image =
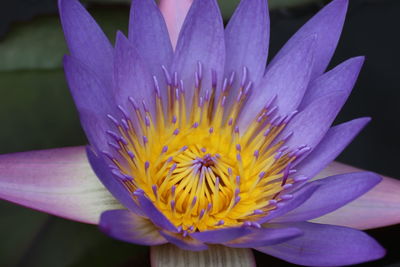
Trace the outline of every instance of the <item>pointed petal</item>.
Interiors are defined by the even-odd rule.
[[[400,181],[389,177],[383,177],[383,180],[371,190],[359,198],[343,207],[333,212],[313,220],[314,222],[332,224],[345,226],[360,229],[368,229],[381,227],[400,223]],[[344,164],[333,162],[317,176],[319,178],[334,174],[359,171],[361,170]]]
[[[224,228],[215,230],[204,231],[191,233],[190,236],[202,242],[206,243],[215,244],[219,244],[231,241],[232,240],[249,234],[253,232],[251,228],[245,227],[232,227],[228,228]]]
[[[208,249],[208,246],[201,242],[189,236],[183,237],[181,233],[177,234],[161,230],[160,234],[171,243],[182,249],[187,250],[196,251],[200,251]]]
[[[337,266],[350,265],[378,259],[385,255],[385,250],[373,239],[363,232],[349,228],[337,226],[318,224],[304,222],[302,223],[285,224],[285,225],[298,228],[304,232],[303,236],[273,246],[259,247],[255,249],[265,253],[292,263],[308,266]]]
[[[363,128],[370,120],[370,118],[360,118],[344,123],[340,124],[329,129],[327,133],[321,141],[313,151],[304,159],[297,165],[296,164],[297,175],[304,175],[308,177],[314,177],[318,173],[337,157],[343,150]]]
[[[99,226],[102,231],[108,235],[116,239],[127,242],[136,244],[153,246],[151,245],[158,245],[167,243],[167,241],[159,234],[158,230],[151,221],[127,210],[109,210],[102,213],[100,220]]]
[[[70,56],[64,56],[64,68],[66,77],[71,93],[80,116],[82,126],[89,140],[89,142],[100,149],[104,148],[107,144],[107,141],[105,132],[108,128],[107,114],[113,114],[114,108],[113,97],[109,90],[103,86],[98,77],[91,71],[80,61]]]
[[[306,145],[313,148],[319,143],[326,133],[347,98],[348,94],[341,91],[334,91],[329,94],[315,100],[293,118],[280,135],[284,137],[293,132],[293,136],[289,139],[285,145],[292,149],[302,145]]]
[[[254,267],[256,266],[254,257],[251,249],[235,249],[222,246],[214,246],[210,249],[202,251],[197,251],[195,252],[181,249],[171,244],[166,244],[168,245],[156,246],[151,247],[151,267],[167,267],[171,266],[175,267],[186,266],[218,266],[241,267],[245,266],[248,267]]]
[[[92,170],[87,160],[84,146],[56,149],[0,155],[0,198],[9,201],[31,208],[69,219],[86,223],[97,224],[102,212],[109,209],[118,209],[122,207],[120,203],[116,200],[100,182]]]
[[[312,34],[316,34],[318,37],[316,44],[316,51],[314,57],[314,63],[311,75],[311,79],[315,78],[324,72],[336,48],[342,29],[348,5],[348,0],[334,0],[307,22],[301,29],[297,31],[278,53],[269,65],[274,65],[285,55],[287,51],[292,49],[298,45],[300,41]]]
[[[360,71],[364,61],[364,57],[356,57],[347,60],[328,72],[315,79],[309,86],[305,94],[299,109],[300,110],[308,105],[316,99],[331,92],[335,90],[340,90],[345,92],[349,95],[355,83]]]
[[[269,19],[268,8],[266,0],[242,0],[236,9],[225,30],[226,59],[225,68],[225,73],[228,78],[231,72],[235,72],[238,78],[242,73],[243,67],[248,68],[248,77],[250,81],[257,82],[263,76],[267,60],[269,43]],[[235,83],[230,92],[235,98],[238,92],[240,79],[236,78]]]
[[[178,37],[186,16],[193,1],[194,0],[159,0],[159,7],[165,20],[168,30],[169,35],[173,48],[175,48],[177,43]]]
[[[118,32],[116,37],[115,58],[114,70],[115,72],[115,79],[117,87],[116,94],[117,102],[128,110],[132,109],[131,105],[129,101],[129,97],[133,97],[139,104],[144,101],[153,115],[154,115],[155,111],[154,101],[155,97],[154,86],[153,81],[148,68],[144,61],[144,59],[120,31]]]
[[[269,228],[253,229],[253,233],[249,235],[245,236],[224,244],[225,245],[230,247],[243,248],[250,248],[268,246],[278,244],[284,242],[302,235],[303,233],[302,231],[296,228],[292,227],[286,227],[284,228]],[[270,227],[273,226],[270,224],[266,224]]]
[[[278,108],[279,114],[284,116],[295,110],[300,103],[306,90],[308,85],[313,62],[314,44],[317,37],[313,35],[301,41],[299,46],[287,52],[274,66],[270,67],[258,86],[255,87],[257,91],[253,91],[249,99],[242,112],[239,123],[239,128],[245,128],[249,123],[255,119],[257,114],[263,109],[268,101],[277,96],[275,103]]]
[[[85,63],[105,84],[105,86],[111,88],[112,81],[113,49],[108,39],[95,21],[80,3],[76,0],[59,0],[59,10],[62,24],[67,44],[71,54],[74,57]]]
[[[331,212],[339,208],[356,199],[377,185],[382,179],[379,175],[369,172],[358,172],[354,173],[350,173],[332,176],[311,182],[310,185],[312,184],[319,185],[318,189],[314,192],[312,196],[305,201],[302,205],[280,217],[274,219],[273,222],[286,222],[307,221]]]
[[[162,68],[162,64],[169,69],[172,62],[173,51],[165,22],[161,13],[154,0],[136,0],[132,2],[130,14],[129,33],[129,39],[137,51],[148,67],[150,74],[156,76],[161,88],[166,88],[166,83]],[[160,90],[164,100],[168,99],[167,98],[166,90]]]
[[[178,73],[178,77],[183,80],[187,103],[191,103],[193,94],[193,90],[195,83],[195,72],[197,71],[199,61],[202,65],[202,88],[207,90],[211,88],[212,82],[212,72],[216,71],[218,82],[222,79],[224,68],[225,55],[224,32],[222,19],[218,5],[216,0],[194,0],[193,4],[190,9],[181,30],[173,60],[172,71]]]
[[[86,149],[87,157],[92,168],[95,173],[100,180],[103,184],[113,195],[120,203],[133,212],[139,215],[143,215],[143,213],[134,200],[130,192],[126,188],[121,181],[117,180],[120,178],[114,176],[111,171],[107,163],[104,158],[100,155],[96,154],[92,148],[88,147]]]

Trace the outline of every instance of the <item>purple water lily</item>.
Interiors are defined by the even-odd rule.
[[[325,72],[339,39],[347,7],[347,0],[335,0],[325,7],[296,33],[267,66],[269,31],[268,9],[266,0],[242,0],[225,30],[216,0],[195,0],[185,18],[174,48],[174,30],[167,28],[164,18],[153,0],[133,0],[128,38],[118,31],[114,48],[94,20],[76,0],[59,0],[62,23],[70,53],[64,59],[66,77],[88,139],[87,156],[93,170],[112,196],[94,179],[81,148],[25,153],[0,157],[0,171],[5,178],[0,181],[0,196],[5,199],[68,218],[98,224],[103,231],[114,238],[132,243],[152,246],[170,243],[187,250],[206,250],[211,243],[236,248],[252,248],[293,263],[311,266],[333,266],[353,264],[381,258],[385,250],[365,233],[345,226],[364,228],[398,222],[398,199],[383,213],[381,220],[374,220],[370,210],[350,209],[350,214],[359,211],[360,220],[346,217],[349,212],[341,208],[376,186],[382,179],[372,172],[352,172],[310,181],[331,163],[334,159],[368,122],[370,118],[360,118],[331,127],[332,122],[349,95],[364,61],[363,57],[351,58],[329,71]],[[360,201],[374,202],[366,194]],[[394,180],[385,180],[385,184],[390,183],[398,187]],[[24,172],[29,161],[29,175]]]

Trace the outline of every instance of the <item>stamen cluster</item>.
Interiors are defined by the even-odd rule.
[[[143,192],[164,215],[186,235],[189,232],[209,230],[230,226],[249,225],[259,226],[258,219],[265,216],[278,205],[280,200],[291,198],[286,192],[295,181],[291,176],[295,171],[291,169],[291,163],[310,148],[304,146],[290,152],[284,145],[290,134],[282,137],[280,134],[296,112],[284,117],[276,115],[277,108],[274,104],[274,99],[267,103],[247,129],[242,133],[236,123],[243,105],[251,92],[252,82],[248,81],[247,68],[243,69],[238,95],[231,105],[227,105],[228,94],[234,82],[235,74],[224,80],[221,91],[217,92],[217,78],[214,73],[211,90],[202,87],[202,64],[198,63],[195,79],[195,89],[192,99],[187,99],[182,81],[178,80],[178,74],[174,73],[173,77],[164,69],[167,84],[168,100],[163,101],[157,79],[154,77],[156,111],[153,115],[142,101],[142,110],[133,98],[128,98],[132,106],[131,112],[119,106],[123,117],[119,120],[108,114],[118,130],[106,132],[114,140],[108,144],[118,152],[119,158],[114,157],[107,153],[112,162],[110,166],[114,175],[125,185],[135,199],[134,192]]]

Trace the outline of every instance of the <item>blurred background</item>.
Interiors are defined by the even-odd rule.
[[[86,144],[86,139],[80,127],[77,115],[65,81],[61,63],[62,56],[67,52],[57,14],[56,0],[1,0],[0,11],[0,121],[2,126],[0,132],[0,153],[6,153]],[[400,17],[400,0],[350,0],[350,6],[341,40],[331,64],[331,68],[351,56],[366,55],[366,62],[353,92],[337,119],[337,123],[363,116],[370,116],[374,119],[368,126],[337,160],[389,176],[400,178],[399,162],[400,136],[400,87],[399,83],[400,71],[400,39],[399,35]],[[95,226],[72,222],[0,201],[0,266],[148,266],[149,249],[112,240],[98,231]],[[290,36],[328,1],[316,0],[270,0],[271,16],[271,33],[270,58],[274,55]],[[129,12],[129,0],[85,0],[88,9],[113,41],[117,28],[126,32]],[[387,256],[382,260],[358,266],[400,266],[400,225],[367,231],[389,250]],[[286,263],[256,252],[257,266],[291,266]],[[219,1],[226,23],[238,1],[233,0]]]

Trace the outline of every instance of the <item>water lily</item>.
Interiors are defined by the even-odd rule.
[[[349,227],[364,229],[399,222],[399,182],[370,172],[360,172],[332,161],[368,122],[370,118],[360,118],[331,127],[332,122],[349,95],[364,61],[363,57],[351,58],[329,71],[325,71],[338,42],[347,7],[347,0],[336,0],[327,5],[296,33],[266,67],[269,36],[269,19],[266,0],[242,0],[225,30],[217,3],[213,0],[178,1],[161,1],[162,14],[153,0],[133,0],[128,38],[118,31],[114,48],[94,20],[77,0],[60,0],[59,5],[62,23],[70,53],[63,59],[66,77],[90,145],[86,147],[64,148],[4,155],[0,157],[0,198],[70,219],[99,225],[100,229],[112,237],[131,243],[154,246],[170,243],[184,250],[203,251],[218,244],[242,252],[249,265],[253,261],[246,248],[251,248],[296,264],[312,266],[332,266],[353,264],[381,258],[385,250],[373,239],[361,231]],[[189,12],[171,12],[171,4],[184,3],[180,8]],[[155,262],[161,254],[155,250]]]

